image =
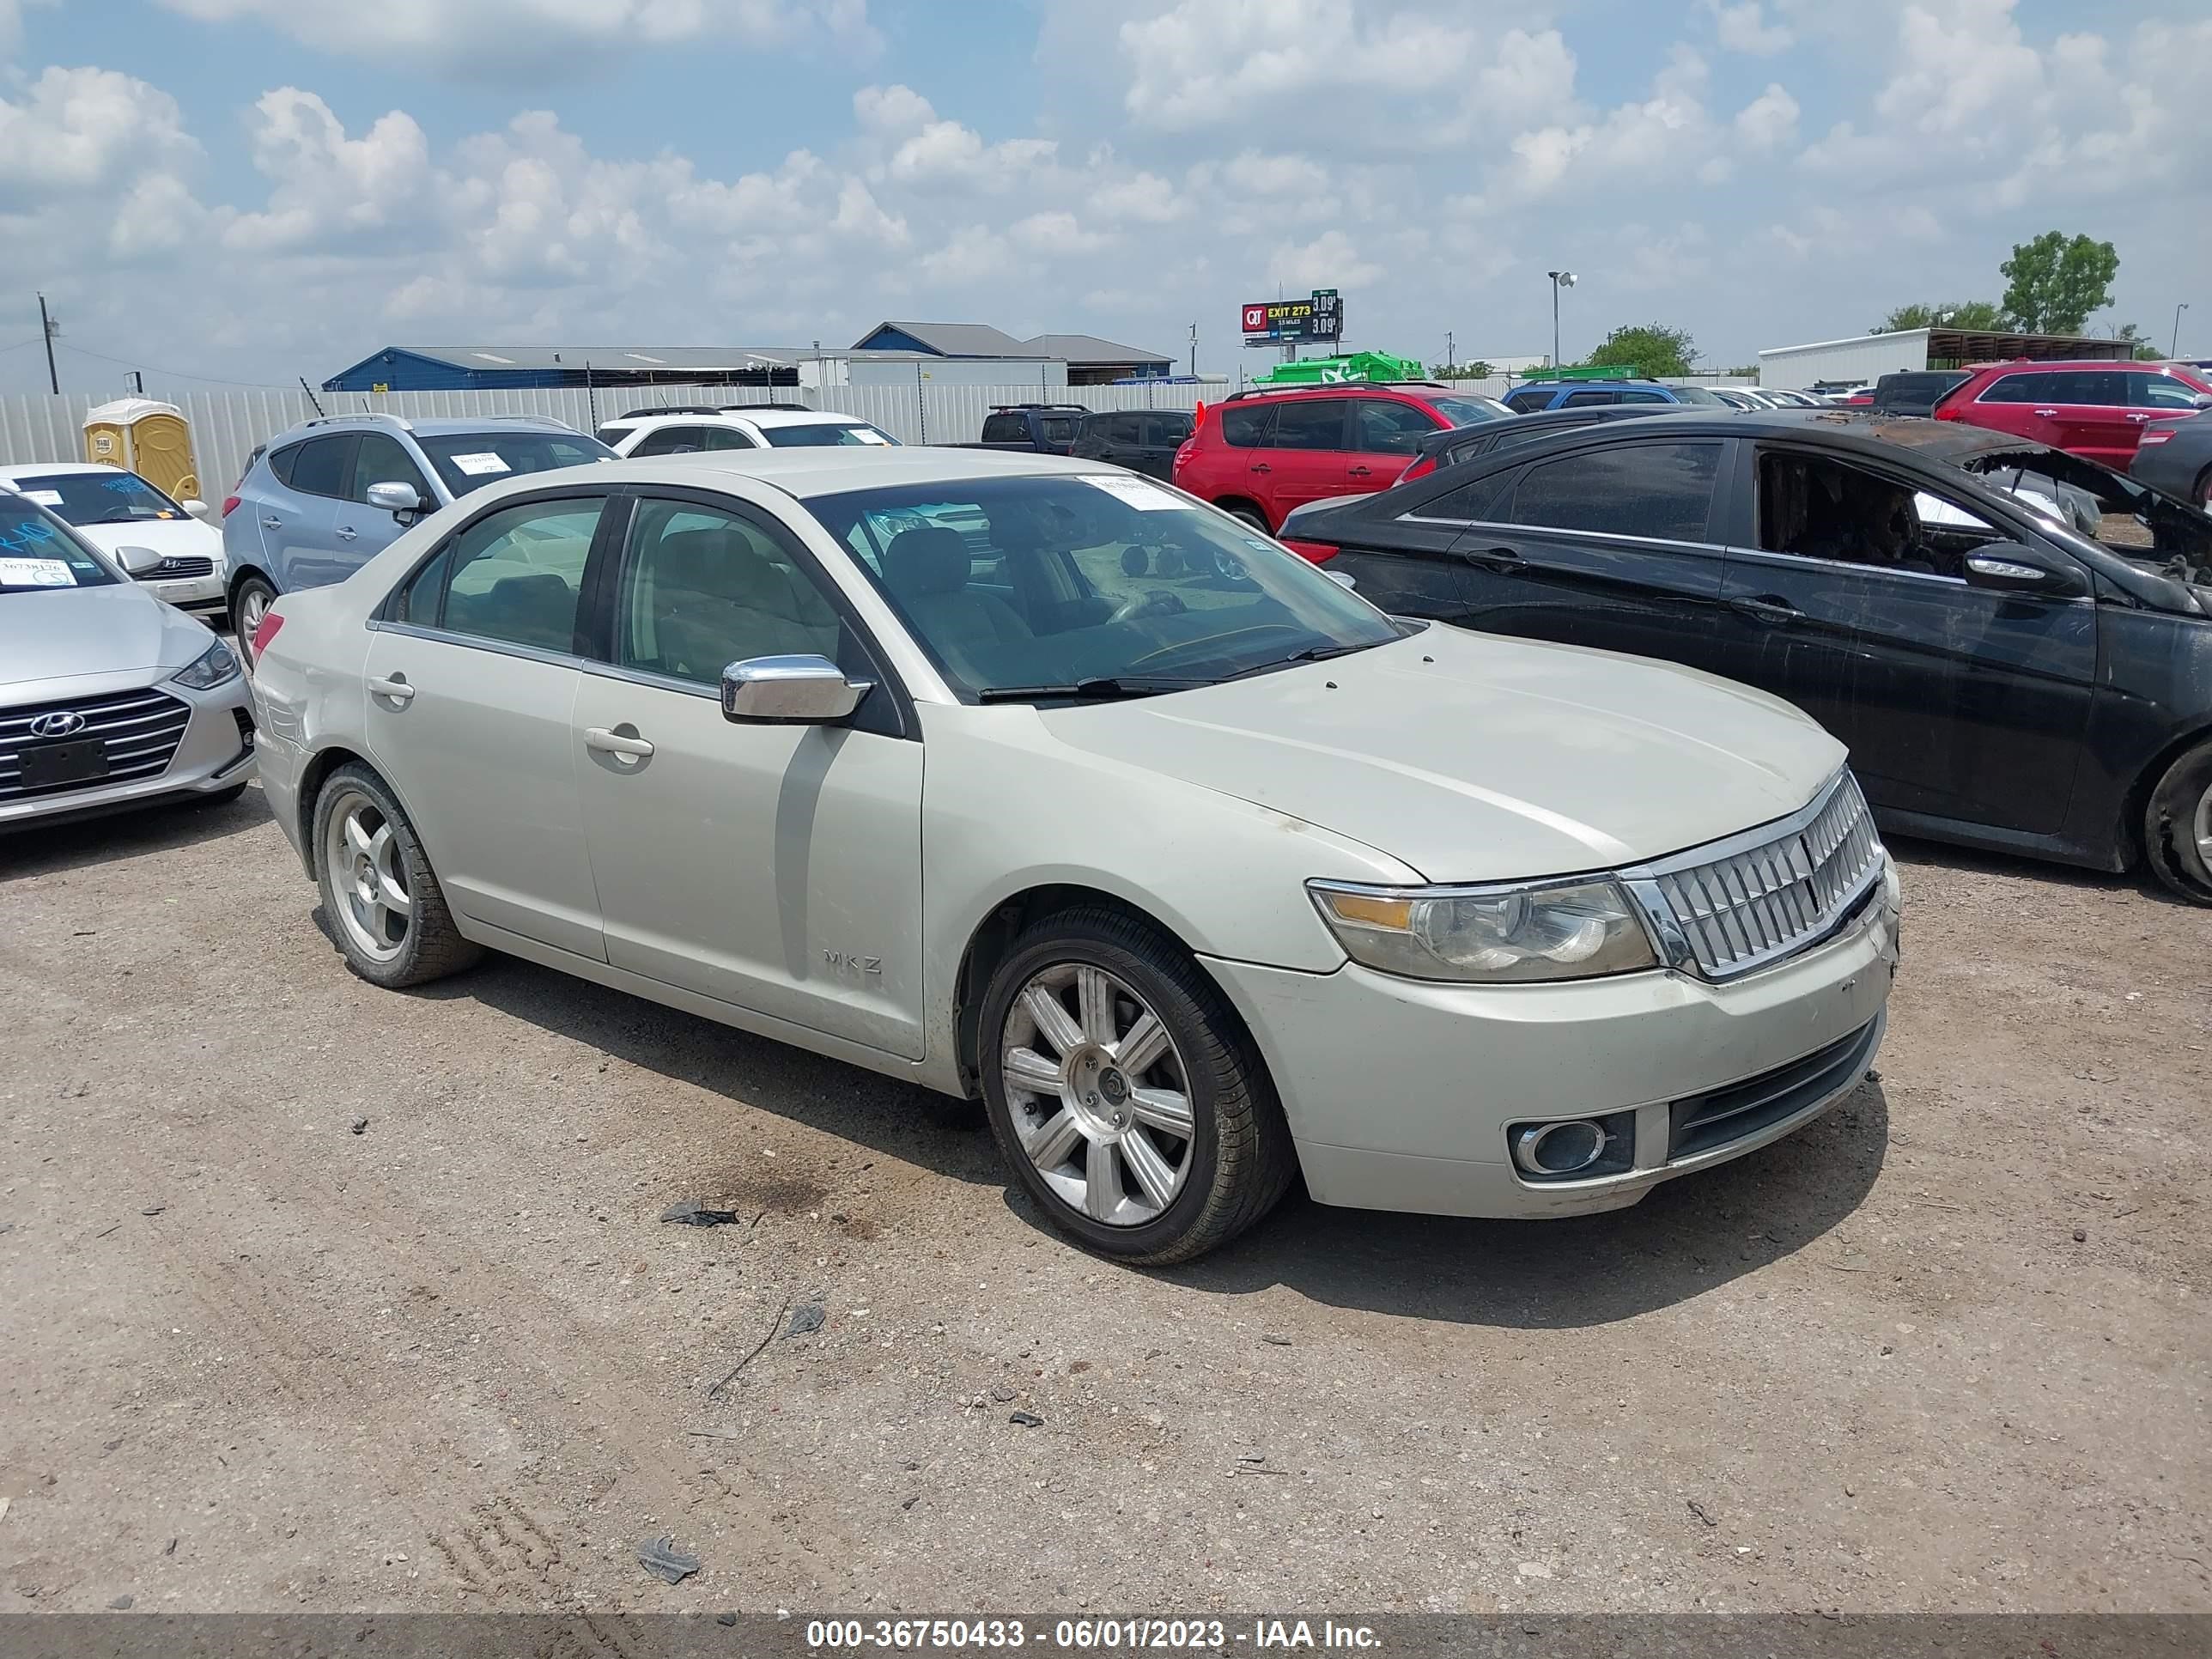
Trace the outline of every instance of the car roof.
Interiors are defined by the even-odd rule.
[[[1663,433],[1672,437],[1812,439],[1880,459],[1900,447],[1950,465],[1977,454],[1996,451],[2025,453],[2047,450],[2047,447],[2007,432],[1959,422],[1889,413],[1866,407],[1780,408],[1710,412],[1694,404],[1680,412],[1644,412],[1627,419],[1604,419],[1564,429],[1554,439],[1498,450],[1456,465],[1476,467],[1507,465],[1586,442],[1611,442]]]
[[[588,437],[552,417],[528,415],[508,416],[410,416],[380,419],[346,415],[320,417],[295,424],[269,441],[270,448],[308,437],[373,431],[404,435],[441,437],[460,434],[537,433]]]
[[[2159,374],[2173,366],[2162,362],[2106,359],[2048,360],[2021,358],[1972,365],[1967,372],[1969,378],[1980,374],[2020,371],[2112,371]]]
[[[690,425],[721,423],[748,423],[763,430],[774,428],[823,424],[868,425],[865,418],[833,410],[783,410],[741,407],[710,411],[694,410],[636,413],[602,422],[602,429],[607,427],[647,428],[671,423]]]
[[[910,445],[894,448],[878,446],[720,451],[595,463],[587,469],[564,469],[593,479],[709,486],[719,473],[757,479],[801,500],[864,489],[946,483],[957,484],[1001,477],[1095,475],[1115,470],[1101,463],[1048,455]],[[560,473],[528,474],[528,483],[538,486]]]
[[[27,476],[43,477],[105,473],[112,474],[130,473],[131,469],[118,467],[108,464],[71,461],[59,461],[49,463],[17,464],[0,467],[0,480],[11,481]]]

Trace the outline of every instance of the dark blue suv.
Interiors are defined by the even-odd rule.
[[[1723,405],[1723,402],[1702,386],[1669,386],[1655,381],[1629,380],[1597,381],[1546,380],[1528,382],[1508,391],[1503,400],[1518,414],[1557,409],[1601,406],[1629,404]]]

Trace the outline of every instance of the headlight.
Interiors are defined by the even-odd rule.
[[[237,659],[227,645],[216,639],[202,655],[188,666],[172,677],[176,684],[195,690],[214,689],[236,678],[240,673]]]
[[[1420,979],[1488,982],[1550,981],[1614,975],[1659,966],[1644,927],[1618,883],[1604,878],[1567,883],[1473,888],[1382,888],[1310,882],[1308,889],[1328,926],[1353,960],[1383,972]]]

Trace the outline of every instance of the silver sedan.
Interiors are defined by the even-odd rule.
[[[38,502],[0,491],[0,830],[120,811],[178,799],[234,799],[252,775],[256,753],[244,678],[234,652],[204,625],[142,588],[132,577],[161,564],[160,551],[126,545],[112,562]]]

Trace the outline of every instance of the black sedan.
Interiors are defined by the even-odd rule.
[[[1434,432],[1419,441],[1415,458],[1396,482],[1410,482],[1444,465],[1455,465],[1564,431],[1621,419],[1652,418],[1655,415],[1687,410],[1691,405],[1583,405],[1518,415],[1508,411],[1501,417]]]
[[[2160,421],[2147,424],[2130,470],[2132,477],[2167,493],[2202,504],[2208,513],[2212,513],[2212,411],[2171,422]]]
[[[1899,832],[2118,871],[2144,859],[2179,892],[2212,905],[2212,520],[2190,506],[2090,463],[1995,431],[1836,410],[1682,415],[1600,424],[1455,465],[1378,494],[1296,514],[1282,538],[1389,611],[1469,627],[1678,660],[1789,698],[1842,738],[1881,820]],[[2094,500],[2084,534],[2071,497]]]

